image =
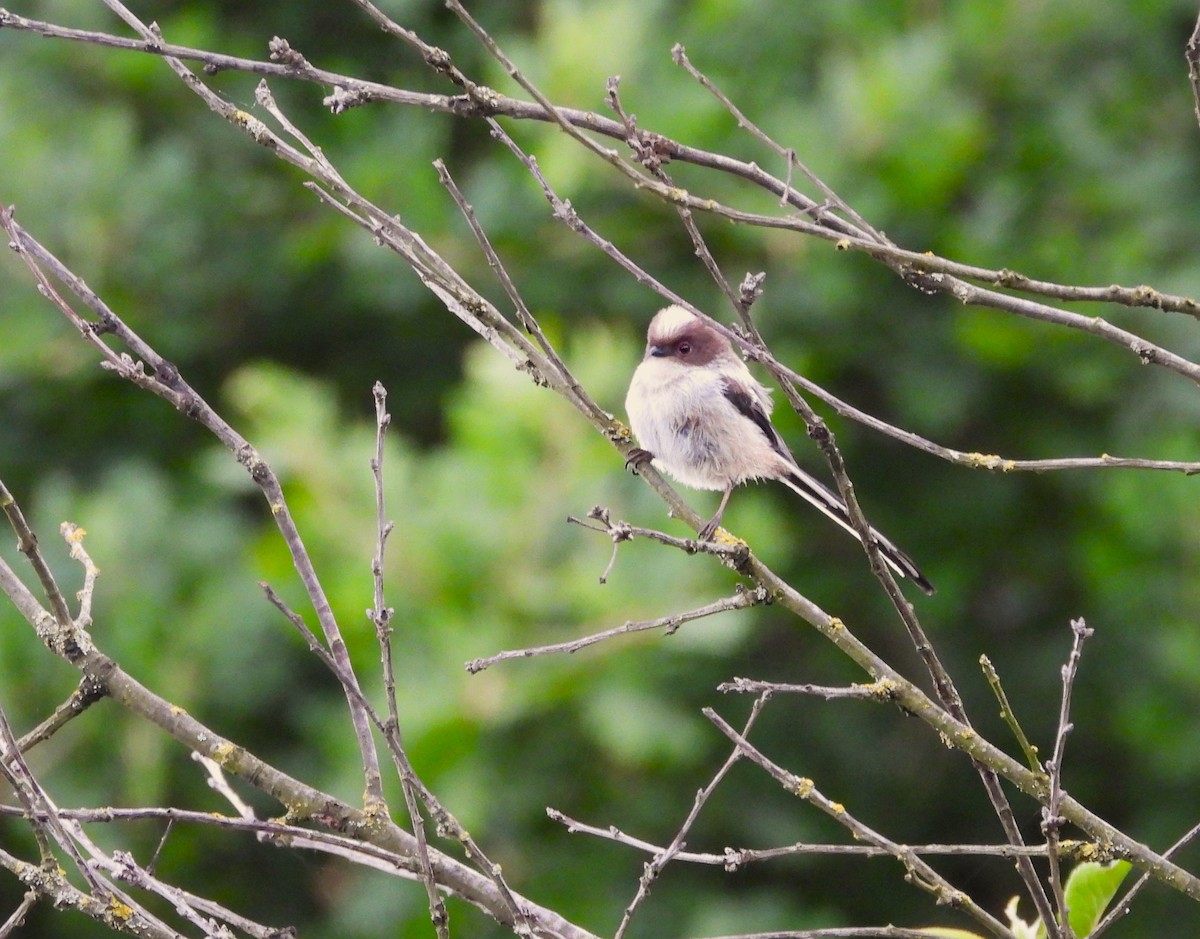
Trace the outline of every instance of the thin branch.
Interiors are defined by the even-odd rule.
[[[159,396],[205,427],[233,454],[262,492],[324,631],[331,651],[351,672],[349,656],[333,611],[293,518],[277,476],[249,442],[234,430],[184,379],[175,365],[161,356],[111,310],[93,291],[15,221],[11,209],[0,212],[0,226],[7,232],[11,244],[43,288],[43,292],[103,357],[102,364],[124,379]],[[376,802],[382,799],[378,759],[367,721],[358,707],[351,704],[350,711],[364,765],[367,792]],[[44,267],[98,317],[90,322],[52,290]],[[115,335],[137,358],[117,353],[99,338],[102,333]],[[104,0],[111,5],[117,0]]]
[[[724,612],[743,609],[765,602],[765,597],[760,591],[748,590],[738,584],[734,594],[693,610],[645,621],[628,621],[622,625],[570,641],[501,652],[491,656],[473,659],[465,665],[466,669],[470,674],[475,674],[501,661],[561,653],[572,654],[584,648],[615,637],[649,630],[662,629],[667,636],[673,635],[683,624]]]
[[[384,587],[384,564],[387,539],[394,526],[386,517],[383,478],[386,433],[392,419],[386,408],[386,388],[377,380],[373,387],[376,416],[376,451],[370,463],[374,481],[376,502],[376,551],[371,563],[374,605],[367,613],[374,625],[380,649],[389,727],[399,749],[400,745],[399,717],[394,672],[391,623],[393,610],[387,606]],[[424,818],[421,813],[414,781],[415,774],[406,756],[399,766],[402,790],[417,845],[417,852],[432,922],[439,939],[449,939],[449,915],[446,905],[438,893],[435,876],[430,859]]]
[[[788,185],[781,204],[787,205],[787,196],[791,189],[790,180],[793,169],[798,169],[807,180],[819,189],[826,203],[848,217],[849,221],[873,240],[886,246],[893,243],[868,223],[844,200],[830,187],[797,158],[794,149],[782,147],[752,121],[703,73],[691,63],[682,44],[676,44],[672,49],[672,59],[704,88],[711,93],[735,119],[739,127],[744,129],[786,161]],[[819,219],[820,215],[813,215]]]
[[[485,102],[488,98],[488,89],[484,89],[468,79],[454,64],[448,53],[437,47],[428,44],[414,31],[404,28],[389,17],[368,0],[350,0],[362,10],[386,33],[401,40],[419,52],[424,62],[438,73],[443,75],[456,85],[463,88],[474,101]]]
[[[39,898],[37,891],[29,890],[25,894],[15,911],[0,927],[0,939],[8,939],[14,931],[24,925],[25,917],[37,902]]]
[[[574,127],[622,140],[626,133],[621,123],[584,110],[556,107],[549,111],[538,103],[518,100],[469,82],[470,94],[454,96],[413,92],[320,69],[290,58],[282,63],[231,56],[160,41],[137,40],[94,31],[73,29],[0,10],[0,27],[34,32],[51,38],[198,62],[210,74],[231,70],[317,83],[335,89],[323,102],[337,111],[371,102],[386,102],[470,119],[497,116],[545,122],[569,121]],[[1126,287],[1115,285],[1096,287],[1061,285],[1037,280],[1007,269],[989,270],[924,253],[874,243],[861,229],[821,212],[824,207],[796,192],[787,181],[767,173],[755,164],[685,145],[664,135],[655,135],[670,158],[738,177],[783,199],[798,211],[820,218],[826,227],[816,226],[808,234],[835,238],[840,234],[851,237],[842,247],[865,251],[880,259],[911,265],[914,274],[945,274],[1068,301],[1108,302],[1200,316],[1200,305],[1192,298],[1167,294],[1147,286]],[[722,214],[724,207],[712,200],[699,199],[681,191],[673,194],[642,185],[668,201],[689,200],[693,208]],[[433,56],[425,59],[439,74],[450,74],[442,64],[450,61],[443,51],[421,43]],[[751,220],[754,216],[741,212],[735,221]],[[359,0],[352,0],[365,10],[369,5]]]
[[[1120,900],[1109,908],[1101,920],[1089,935],[1088,939],[1096,939],[1117,921],[1127,915],[1135,898],[1153,879],[1149,873],[1143,873]],[[1197,824],[1162,853],[1164,858],[1170,857],[1200,836],[1200,824]]]
[[[614,548],[621,543],[639,538],[643,538],[676,548],[687,554],[707,554],[718,558],[727,566],[741,573],[750,556],[749,548],[745,541],[732,536],[718,536],[709,541],[701,541],[691,538],[682,538],[652,529],[636,526],[621,520],[613,521],[608,509],[596,505],[588,513],[586,519],[600,522],[596,526],[574,516],[568,516],[567,521],[590,530],[606,534],[613,540]],[[698,530],[704,520],[689,509],[683,514],[668,502],[671,516],[682,518]],[[651,466],[644,464],[637,468],[637,473],[653,486],[662,477]]]
[[[74,841],[66,831],[56,806],[34,775],[20,750],[5,711],[0,707],[0,773],[9,783],[31,819],[31,827],[38,845],[43,867],[58,866],[50,846],[51,840],[68,855],[88,885],[93,896],[104,899],[112,893],[110,885],[105,884],[79,854]]]
[[[905,868],[907,881],[931,894],[939,905],[947,905],[965,912],[992,934],[1003,939],[1015,939],[1012,932],[971,898],[968,894],[954,887],[916,854],[865,825],[846,810],[845,806],[829,799],[818,790],[811,779],[796,776],[770,760],[710,708],[704,708],[703,713],[749,759],[763,769],[778,782],[785,791],[806,801],[843,826],[858,840],[885,849]]]
[[[376,417],[376,445],[375,454],[370,463],[374,483],[376,506],[376,545],[371,564],[374,603],[367,613],[375,628],[377,640],[380,647],[382,671],[389,721],[398,727],[399,721],[392,642],[394,609],[386,604],[384,582],[384,564],[387,541],[394,528],[394,523],[387,519],[383,479],[386,433],[392,419],[386,408],[387,391],[381,382],[376,381],[372,388]]]
[[[114,903],[111,897],[94,897],[70,883],[61,868],[55,866],[41,867],[30,864],[0,848],[0,866],[6,869],[56,910],[69,909],[76,910],[114,931],[128,934],[139,939],[186,939],[182,935],[146,912],[135,904]]]
[[[19,551],[26,556],[34,570],[60,627],[65,627],[73,621],[62,593],[40,550],[37,537],[28,524],[19,505],[4,483],[0,480],[0,506],[17,536]]]
[[[575,402],[576,406],[589,412],[591,417],[611,421],[612,416],[600,408],[584,390],[548,339],[536,318],[529,309],[478,220],[473,209],[453,179],[444,162],[439,159],[434,161],[439,180],[446,189],[466,220],[489,265],[513,306],[518,321],[535,342],[559,381],[569,392],[569,399]]]
[[[190,755],[191,759],[199,764],[205,771],[207,785],[229,803],[243,820],[256,820],[256,815],[252,807],[235,792],[220,765],[214,760],[198,752],[193,751]],[[177,818],[173,816],[168,819],[168,826],[173,825]]]
[[[1043,771],[1038,755],[1037,747],[1031,743],[1021,727],[1010,704],[998,674],[987,655],[981,655],[980,664],[990,688],[1000,704],[1000,715],[1013,733],[1029,766],[1036,772]]]
[[[638,908],[648,896],[652,885],[664,869],[683,849],[687,838],[700,812],[716,788],[742,756],[742,751],[736,746],[707,785],[698,791],[688,814],[670,844],[655,854],[652,860],[645,864],[636,894],[624,911],[614,939],[623,939]],[[770,695],[764,692],[754,703],[742,731],[742,737],[748,736]]]
[[[667,186],[674,187],[675,183],[663,167],[665,157],[659,139],[656,135],[639,130],[634,117],[625,111],[619,96],[620,76],[613,76],[606,81],[606,101],[627,130],[625,140],[639,162],[653,175]],[[734,309],[739,310],[739,299],[703,238],[690,206],[677,204],[675,208],[693,245],[694,252],[717,285],[725,295]]]
[[[893,700],[894,687],[887,680],[848,686],[824,686],[806,683],[802,684],[782,683],[764,681],[735,677],[732,681],[723,683],[717,686],[717,690],[723,693],[778,694],[799,694],[817,696],[826,700],[847,699],[857,699],[889,702]]]
[[[68,554],[71,559],[80,562],[84,570],[84,583],[77,596],[80,603],[79,612],[74,621],[75,628],[87,630],[92,624],[91,612],[96,583],[100,572],[83,546],[86,531],[76,524],[69,522],[62,522],[59,527],[60,533],[68,545]]]
[[[1196,25],[1185,46],[1185,57],[1188,67],[1188,75],[1192,88],[1194,103],[1194,113],[1200,123],[1200,18],[1198,18]]]
[[[53,736],[56,732],[83,713],[93,704],[105,697],[105,691],[101,685],[88,676],[84,676],[66,701],[56,707],[53,713],[17,741],[17,747],[20,752],[24,753]]]
[[[673,855],[675,859],[689,863],[720,867],[733,871],[747,864],[798,856],[852,856],[870,858],[892,858],[895,854],[888,848],[865,844],[841,844],[797,843],[774,848],[758,849],[726,847],[722,853],[681,851]],[[1010,860],[1019,856],[1034,858],[1046,857],[1046,845],[1017,847],[1007,844],[936,844],[905,844],[900,847],[917,855],[991,857]],[[550,808],[546,810],[549,818],[563,825],[569,833],[581,833],[607,840],[654,855],[664,851],[664,847],[629,835],[614,826],[598,827],[577,820],[558,810]],[[1094,860],[1105,855],[1102,846],[1094,842],[1064,841],[1058,845],[1063,856],[1078,860]]]
[[[1058,911],[1056,924],[1046,923],[1048,929],[1054,929],[1065,939],[1070,938],[1069,911],[1063,888],[1063,881],[1056,850],[1061,828],[1067,821],[1058,812],[1063,798],[1062,771],[1066,740],[1073,728],[1070,718],[1071,697],[1084,642],[1094,633],[1082,617],[1071,621],[1073,640],[1067,663],[1061,670],[1062,692],[1059,717],[1053,754],[1045,767],[1049,777],[1048,799],[1042,811],[1041,828],[1046,837],[1049,861],[1049,880]]]

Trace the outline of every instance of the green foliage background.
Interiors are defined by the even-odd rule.
[[[735,578],[710,562],[639,544],[625,546],[605,587],[608,541],[563,521],[599,502],[621,517],[675,530],[659,503],[565,404],[518,376],[441,309],[399,262],[300,189],[300,177],[208,113],[155,58],[0,32],[0,198],[258,446],[279,473],[364,676],[377,660],[370,624],[372,381],[389,388],[390,603],[395,606],[403,731],[416,767],[526,894],[601,934],[613,931],[645,858],[549,823],[544,807],[665,844],[728,749],[697,709],[711,704],[737,723],[749,702],[719,697],[715,684],[734,676],[843,684],[861,677],[812,634],[770,608],[591,649],[570,658],[509,662],[468,678],[465,660],[694,607],[731,591]],[[1200,296],[1196,240],[1200,140],[1182,54],[1196,5],[1168,0],[1007,2],[544,0],[473,5],[475,13],[555,103],[602,111],[604,79],[619,73],[623,100],[643,127],[782,170],[670,61],[676,41],[759,124],[904,246],[1069,284],[1148,283],[1163,291]],[[1123,472],[993,476],[952,467],[832,419],[871,518],[918,559],[940,591],[917,605],[986,735],[1008,741],[975,663],[982,652],[995,661],[1028,733],[1049,753],[1072,616],[1097,628],[1085,654],[1065,777],[1068,790],[1121,828],[1161,849],[1193,824],[1200,710],[1199,511],[1191,478]],[[0,475],[23,503],[66,584],[80,582],[53,533],[63,518],[81,523],[103,574],[94,612],[96,641],[144,683],[287,771],[354,801],[361,788],[342,695],[254,586],[266,579],[299,608],[302,596],[265,508],[229,455],[166,405],[100,372],[87,348],[39,298],[14,257],[0,260]],[[951,447],[1028,458],[1101,453],[1195,460],[1200,402],[1192,386],[1089,337],[915,293],[875,264],[813,240],[701,220],[728,276],[767,271],[760,326],[782,359],[854,404]],[[523,292],[594,396],[617,414],[656,298],[552,220],[532,181],[478,123],[379,105],[330,116],[316,87],[272,82],[277,99],[355,185],[405,218],[479,288],[501,297],[430,164],[441,156],[464,188]],[[917,724],[872,705],[802,700],[773,702],[754,738],[773,756],[897,841],[995,841],[1000,834],[969,767]],[[890,861],[803,859],[726,872],[672,865],[635,923],[634,936],[701,935],[862,923],[966,925],[908,886]],[[158,870],[261,920],[328,937],[431,934],[419,888],[212,831],[186,831],[169,839]],[[162,2],[136,8],[174,42],[265,59],[269,37],[284,36],[316,65],[419,89],[451,91],[345,3]],[[106,702],[35,753],[34,764],[58,804],[222,806],[178,747]],[[917,667],[851,540],[767,487],[738,493],[726,520],[766,561],[914,675]],[[511,127],[585,219],[677,291],[729,319],[671,210],[637,193],[549,127]],[[842,837],[838,829],[740,766],[704,812],[688,847],[708,851]],[[43,650],[15,612],[0,607],[0,703],[23,730],[66,696],[77,676]],[[511,85],[439,3],[386,3],[390,15],[449,51],[467,73],[509,92]],[[1083,307],[1196,359],[1200,342],[1191,319],[1152,311]],[[955,859],[936,865],[998,913],[1019,886],[1008,864]],[[1200,917],[1185,899],[1152,888],[1114,935],[1161,935]],[[14,13],[123,33],[98,2],[12,2]],[[766,210],[770,201],[682,165],[671,169],[683,187]],[[22,936],[103,934],[81,918],[38,909]],[[128,843],[147,861],[162,832],[149,823],[96,837]],[[227,72],[211,83],[250,110],[255,79]],[[455,927],[483,937],[504,931],[457,905]],[[796,418],[779,415],[802,460],[819,469]],[[1037,807],[1018,797],[1017,815],[1036,839]],[[19,885],[0,878],[0,912],[18,902]],[[10,538],[0,540],[4,557],[24,571]]]

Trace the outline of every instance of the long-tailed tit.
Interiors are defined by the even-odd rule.
[[[689,488],[723,491],[717,512],[698,534],[703,541],[713,537],[734,487],[751,479],[777,479],[858,538],[843,500],[799,467],[770,420],[772,405],[768,389],[756,381],[727,338],[684,308],[672,305],[658,312],[649,326],[645,357],[634,373],[625,404],[632,429],[643,449],[634,450],[629,461],[635,465],[649,461]],[[870,533],[887,564],[897,573],[911,579],[928,594],[935,590],[909,557],[873,528]]]

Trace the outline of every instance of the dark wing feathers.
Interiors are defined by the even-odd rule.
[[[791,464],[796,465],[795,460],[778,432],[772,424],[767,413],[758,399],[743,387],[726,381],[723,390],[724,396],[740,414],[751,420],[759,428],[775,450]]]
[[[848,511],[842,499],[832,491],[799,467],[759,400],[742,386],[726,382],[723,390],[725,397],[738,412],[750,420],[759,428],[775,450],[792,465],[793,471],[787,476],[781,478],[783,482],[855,537],[860,537],[851,524]],[[885,560],[897,573],[910,578],[926,593],[932,594],[934,589],[909,556],[876,530],[870,530]]]

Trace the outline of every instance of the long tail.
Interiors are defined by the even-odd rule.
[[[860,541],[859,535],[850,522],[847,508],[841,498],[803,470],[796,467],[788,475],[779,477],[782,482]],[[928,595],[932,595],[936,590],[908,555],[875,529],[871,529],[871,535],[877,543],[884,561],[900,576],[909,578]]]

